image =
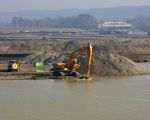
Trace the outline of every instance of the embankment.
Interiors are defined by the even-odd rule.
[[[149,74],[149,71],[145,69],[145,68],[141,66],[136,64],[136,63],[129,59],[123,56],[121,56],[113,54],[96,54],[98,55],[93,55],[91,67],[91,74],[97,76],[123,76],[140,75]],[[84,73],[85,73],[85,63],[82,57],[81,64],[82,65],[81,68],[80,67],[79,72]]]

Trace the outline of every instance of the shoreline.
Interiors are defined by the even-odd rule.
[[[15,72],[17,73],[11,72],[12,73],[5,72],[7,73],[0,73],[0,80],[42,80],[57,79],[61,79],[63,80],[68,78],[70,77],[62,77],[64,78],[60,77],[56,77],[52,76],[52,73],[50,72],[44,72],[40,73],[34,72],[26,73],[28,72]],[[118,75],[112,76],[99,76],[91,75],[90,79],[91,78],[93,78],[93,80],[94,80],[98,78],[103,78],[110,77],[114,78],[115,77],[131,77],[139,75],[141,76],[146,75],[150,75],[150,74],[149,72],[145,72],[147,73],[143,73],[134,75],[128,75],[116,76]],[[73,80],[75,79],[79,79],[77,76],[77,78],[75,77],[70,78]]]

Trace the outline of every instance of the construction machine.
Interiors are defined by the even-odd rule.
[[[87,60],[85,71],[85,78],[87,78],[88,80],[90,73],[90,68],[92,57],[92,48],[91,44],[87,44],[83,46],[79,49],[71,53],[67,60],[66,61],[66,62],[59,63],[53,64],[53,69],[52,67],[53,75],[54,76],[71,76],[78,77],[79,75],[79,73],[75,70],[80,67],[80,65],[76,63],[76,61],[78,57],[86,54],[88,56],[84,58],[87,58],[86,62]]]
[[[19,72],[20,70],[20,61],[18,60],[10,60],[7,67],[7,71],[10,72]]]

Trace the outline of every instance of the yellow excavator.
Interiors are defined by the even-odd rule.
[[[88,79],[90,75],[90,68],[92,57],[92,48],[91,44],[87,44],[83,46],[79,49],[71,53],[67,61],[65,62],[53,64],[53,69],[52,67],[53,75],[54,76],[73,76],[78,77],[79,75],[79,73],[75,70],[80,67],[80,65],[76,63],[76,61],[78,57],[84,55],[82,54],[87,54],[87,57],[84,57],[88,59],[87,60],[85,72],[85,78],[87,78]]]
[[[19,72],[20,70],[20,61],[18,60],[10,60],[7,67],[7,71],[10,72]]]

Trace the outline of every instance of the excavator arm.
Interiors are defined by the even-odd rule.
[[[79,68],[80,65],[75,63],[75,59],[79,58],[77,57],[84,55],[82,54],[86,54],[88,56],[84,58],[87,58],[87,61],[85,69],[86,78],[89,78],[90,72],[90,68],[92,57],[92,48],[91,44],[88,44],[81,47],[81,48],[71,53],[67,61],[66,62],[53,64],[53,70],[52,68],[53,72],[53,75],[56,76],[61,76],[63,72],[66,76],[69,75],[69,76],[73,74],[73,71],[74,73],[76,69]]]
[[[92,57],[92,48],[91,44],[86,44],[88,45],[85,45],[79,49],[71,53],[68,60],[67,64],[66,64],[68,69],[70,70],[74,70],[80,66],[80,65],[74,63],[76,62],[74,62],[76,58],[77,58],[83,54],[87,54],[87,58],[86,69],[85,70],[86,78],[89,78],[90,72],[90,68]]]

